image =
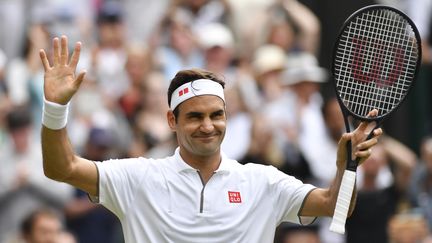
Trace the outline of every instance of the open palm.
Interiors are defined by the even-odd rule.
[[[45,51],[40,49],[40,57],[44,67],[45,72],[44,77],[44,91],[45,99],[49,101],[64,105],[69,102],[80,86],[84,78],[85,72],[84,70],[77,75],[75,75],[76,68],[78,63],[81,49],[81,43],[76,43],[75,48],[69,61],[68,41],[66,36],[62,36],[61,39],[57,38],[57,37],[53,39],[53,53],[52,59],[53,65],[51,66],[49,62]]]

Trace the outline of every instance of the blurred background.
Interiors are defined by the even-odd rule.
[[[62,183],[51,181],[43,176],[40,143],[41,114],[43,99],[43,69],[38,54],[41,47],[50,53],[53,36],[68,35],[71,50],[76,40],[84,43],[78,70],[87,69],[86,79],[72,101],[68,124],[70,139],[77,153],[91,160],[101,161],[110,159],[141,156],[159,158],[171,155],[176,147],[176,141],[166,122],[167,101],[166,92],[170,81],[181,68],[203,68],[215,72],[226,80],[227,118],[227,134],[222,146],[226,154],[242,163],[258,163],[271,165],[308,183],[323,187],[328,186],[336,171],[335,162],[337,141],[345,129],[332,85],[331,66],[333,46],[344,20],[357,9],[372,4],[386,4],[402,10],[416,23],[423,41],[423,59],[416,85],[405,103],[383,124],[384,134],[372,157],[359,168],[357,185],[359,192],[356,211],[347,223],[347,234],[342,236],[328,232],[329,219],[323,218],[308,226],[298,226],[284,223],[276,231],[275,242],[279,243],[431,242],[432,216],[432,56],[432,0],[146,0],[0,0],[0,243],[24,242],[31,243],[55,242],[108,243],[123,242],[121,226],[115,216],[100,206],[90,203],[85,193]]]

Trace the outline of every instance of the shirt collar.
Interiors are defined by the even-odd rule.
[[[192,167],[184,161],[180,154],[180,149],[181,148],[177,147],[174,154],[173,159],[174,157],[174,168],[177,172],[188,171],[197,171],[196,169]],[[214,172],[220,172],[218,173],[225,172],[229,172],[232,166],[231,165],[230,161],[227,157],[225,153],[221,152],[221,157],[222,159],[218,169]]]

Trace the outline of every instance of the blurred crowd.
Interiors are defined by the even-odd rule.
[[[76,40],[84,43],[78,70],[87,69],[85,80],[72,102],[68,122],[70,140],[78,154],[95,161],[139,156],[159,158],[171,155],[176,147],[176,139],[166,123],[167,100],[166,93],[170,81],[179,69],[202,68],[215,72],[226,80],[227,118],[227,133],[221,148],[228,156],[242,163],[259,163],[271,165],[308,183],[324,187],[329,185],[336,171],[335,159],[338,139],[345,130],[342,116],[331,85],[332,80],[329,65],[331,46],[324,41],[325,37],[334,41],[337,34],[329,38],[329,26],[339,14],[326,13],[327,5],[337,4],[348,15],[359,7],[374,3],[384,3],[400,8],[413,18],[423,38],[423,59],[415,99],[410,106],[400,109],[399,116],[392,120],[394,131],[386,133],[371,157],[359,168],[357,186],[359,190],[356,210],[347,223],[347,232],[344,236],[328,232],[329,219],[323,218],[309,226],[282,224],[276,232],[275,243],[393,242],[398,243],[432,242],[432,186],[431,85],[432,39],[428,36],[432,28],[432,0],[343,1],[290,0],[0,0],[0,243],[74,243],[118,243],[123,241],[121,227],[116,217],[105,209],[89,201],[86,194],[65,184],[49,180],[43,175],[40,142],[41,113],[43,101],[43,71],[38,52],[43,47],[49,54],[53,37],[67,34],[71,50]],[[405,130],[422,134],[412,139],[396,139]]]

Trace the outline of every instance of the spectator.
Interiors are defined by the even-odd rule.
[[[180,9],[185,12],[189,14],[192,18],[192,30],[196,31],[200,29],[204,26],[211,23],[217,23],[215,22],[226,24],[230,11],[229,6],[225,0],[174,0],[171,8],[176,9]]]
[[[120,242],[117,240],[122,238],[119,221],[112,213],[99,205],[94,204],[89,201],[87,195],[83,191],[76,189],[74,198],[65,205],[66,222],[69,230],[75,234],[79,242],[84,243],[111,243]],[[94,127],[90,129],[88,138],[83,155],[96,161],[102,161],[111,158],[115,141],[114,134],[109,130],[105,128],[100,128]]]
[[[72,187],[62,183],[55,182],[46,178],[42,169],[42,157],[40,149],[40,143],[34,133],[30,111],[27,107],[12,107],[6,118],[8,135],[5,145],[0,148],[0,162],[1,166],[0,175],[0,242],[10,235],[17,234],[20,222],[31,212],[37,208],[47,206],[57,209],[61,209],[66,201],[70,199],[72,195]]]
[[[136,114],[140,107],[142,98],[142,91],[145,80],[152,69],[152,64],[150,56],[150,52],[146,46],[137,43],[128,46],[127,53],[127,59],[125,67],[128,79],[130,85],[123,95],[119,99],[119,103],[120,107],[128,121],[132,123],[135,118]]]
[[[68,232],[63,230],[62,218],[60,214],[55,210],[49,208],[41,207],[43,208],[38,208],[28,213],[21,223],[20,233],[15,236],[17,237],[1,242],[10,243],[76,243],[73,239],[73,235],[67,236]],[[67,240],[66,235],[71,241],[62,241],[65,239]]]
[[[413,174],[410,187],[410,196],[414,204],[418,206],[421,214],[424,215],[427,220],[430,229],[432,232],[432,186],[430,182],[432,178],[432,137],[427,136],[423,140],[421,144],[420,155],[420,160]]]
[[[204,63],[202,52],[199,49],[196,42],[196,38],[191,26],[192,22],[191,16],[185,12],[179,9],[173,9],[162,23],[160,36],[161,34],[162,41],[157,49],[156,63],[164,74],[166,80],[170,80],[177,70],[184,68],[199,67],[203,67]]]
[[[281,87],[281,74],[285,67],[286,60],[286,56],[282,48],[278,46],[274,45],[265,45],[260,47],[256,50],[254,54],[252,63],[253,73],[258,94],[258,101],[261,107],[262,106],[276,99],[280,96],[282,92]]]
[[[235,81],[234,76],[235,72],[235,68],[232,66],[234,58],[234,38],[232,34],[230,29],[224,25],[219,23],[213,23],[206,25],[202,26],[202,28],[197,31],[198,41],[200,45],[204,52],[205,63],[204,68],[211,71],[216,73],[222,76],[228,80]]]
[[[50,35],[47,23],[41,23],[35,22],[30,25],[28,29],[23,50],[22,56],[13,58],[10,61],[6,75],[6,82],[8,89],[8,96],[13,105],[19,106],[24,105],[30,105],[33,112],[33,119],[39,121],[41,118],[40,113],[42,109],[43,100],[41,96],[43,93],[43,68],[38,60],[39,56],[38,52],[40,48],[47,48],[50,44]]]
[[[141,94],[140,106],[136,113],[132,128],[134,131],[134,140],[128,151],[129,155],[142,156],[154,147],[170,141],[172,137],[171,131],[165,120],[166,116],[165,109],[167,109],[166,102],[164,102],[165,94],[164,89],[165,77],[160,73],[152,71],[144,82],[140,90]]]
[[[123,10],[121,3],[117,1],[104,1],[97,14],[97,34],[98,40],[97,44],[92,51],[91,67],[89,71],[92,75],[91,79],[97,82],[102,90],[102,94],[106,97],[106,102],[111,102],[116,103],[117,99],[124,93],[129,85],[124,68],[126,63],[127,55],[126,49],[127,43],[125,29]]]
[[[362,165],[364,174],[364,179],[362,184],[358,184],[359,191],[358,192],[356,209],[351,217],[347,221],[346,227],[347,231],[347,243],[364,242],[389,242],[388,227],[391,218],[397,214],[409,212],[412,206],[409,202],[407,194],[408,187],[412,172],[416,163],[416,156],[410,149],[395,139],[388,137],[384,137],[374,149],[373,155]],[[394,181],[390,186],[383,188],[377,188],[376,182],[380,169],[384,166],[390,163],[393,168]]]
[[[62,228],[62,223],[59,216],[54,212],[50,210],[46,209],[40,209],[42,210],[37,210],[31,213],[28,217],[23,220],[21,229],[23,237],[27,243],[56,243],[61,232]]]
[[[324,124],[321,111],[322,98],[319,92],[320,84],[325,82],[327,77],[326,70],[318,66],[318,62],[314,56],[305,52],[288,55],[286,69],[282,74],[282,78],[278,80],[281,94],[266,104],[264,109],[266,114],[272,121],[272,125],[276,132],[277,144],[284,153],[287,170],[298,177],[304,179],[310,179],[311,175],[309,170],[319,170],[319,166],[322,166],[320,159],[313,158],[313,162],[307,163],[310,158],[305,158],[305,153],[311,153],[311,156],[315,151],[309,147],[315,144],[314,141],[324,134]],[[310,163],[321,163],[317,166]]]
[[[77,239],[76,238],[73,234],[68,231],[64,230],[63,232],[62,230],[57,238],[57,239],[56,243],[78,243]]]
[[[266,28],[267,33],[265,43],[277,45],[284,49],[286,53],[290,53],[298,51],[304,51],[313,55],[317,55],[319,50],[320,40],[320,30],[321,32],[320,22],[316,15],[306,6],[299,1],[295,0],[282,0],[270,7],[269,11],[268,22]]]

